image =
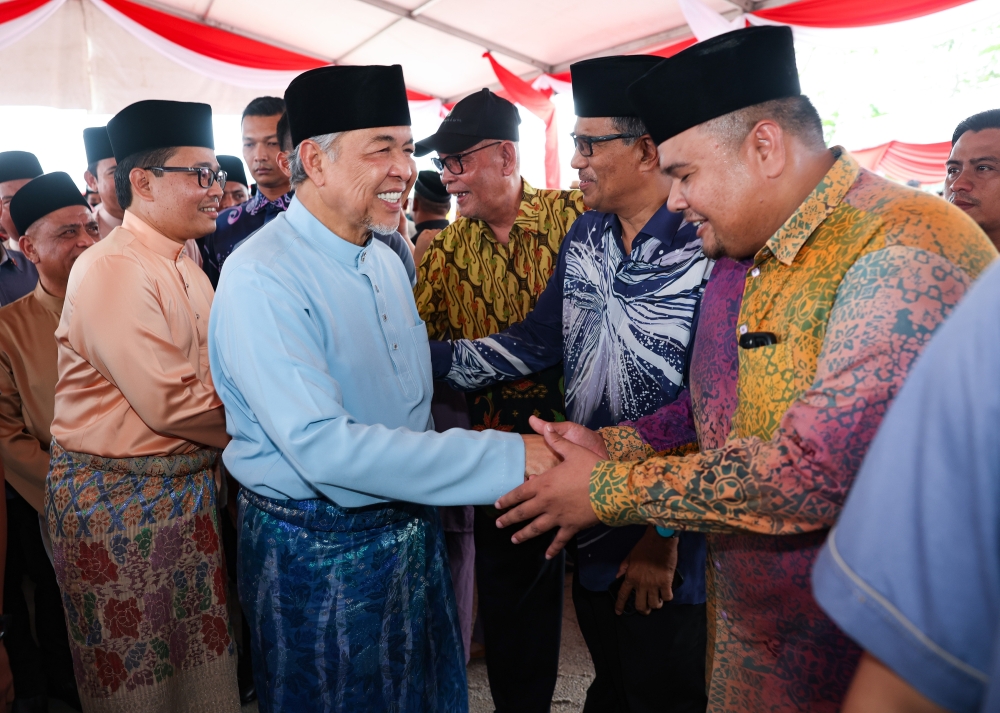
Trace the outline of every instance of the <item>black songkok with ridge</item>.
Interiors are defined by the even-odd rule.
[[[59,209],[70,206],[77,205],[90,209],[89,205],[69,175],[64,172],[53,172],[34,179],[27,183],[14,195],[9,207],[12,219],[18,232],[23,235],[34,222]]]
[[[693,127],[732,112],[769,101],[801,95],[791,28],[784,26],[759,26],[729,32],[698,43],[672,57],[663,60],[629,87],[628,94],[655,143],[659,144]]]
[[[0,183],[16,180],[27,179],[32,179],[42,175],[43,171],[37,158],[33,153],[22,151],[6,151],[0,153]]]
[[[378,127],[409,126],[411,122],[402,69],[400,65],[372,65],[368,66],[332,66],[313,69],[297,76],[289,85],[284,95],[293,146],[297,146],[305,139],[333,133]]]
[[[575,113],[579,117],[636,117],[639,113],[627,95],[627,87],[663,60],[663,58],[649,55],[626,55],[596,58],[575,63],[570,66]]]
[[[245,186],[249,186],[242,161],[238,157],[230,155],[216,155],[221,169],[227,173],[227,182],[234,182],[239,183]]]
[[[447,191],[441,180],[441,176],[437,171],[429,170],[423,170],[419,172],[414,185],[414,190],[416,194],[432,203],[450,203],[451,196]]]
[[[159,100],[144,100],[128,106],[113,117],[106,126],[116,160],[120,163],[129,156],[158,149],[189,146],[208,148],[214,150],[214,139],[211,108],[208,104]]]
[[[114,158],[114,152],[108,134],[106,127],[93,127],[84,129],[83,135],[86,151],[88,165],[93,165],[104,159]]]

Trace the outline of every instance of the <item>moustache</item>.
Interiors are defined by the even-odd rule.
[[[595,175],[590,174],[586,174],[580,171],[579,176],[579,182],[592,182],[596,183],[597,179]]]
[[[959,191],[957,192],[953,192],[949,199],[949,202],[953,203],[957,200],[971,204],[975,206],[980,206],[981,201],[964,192]]]

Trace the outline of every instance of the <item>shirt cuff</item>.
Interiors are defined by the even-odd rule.
[[[634,464],[629,462],[619,463],[612,461],[600,461],[595,466],[590,479],[590,503],[597,517],[605,524],[611,526],[621,526],[629,524],[644,524],[647,523],[633,499],[629,482],[631,471]]]
[[[429,343],[431,356],[432,373],[434,380],[440,380],[445,378],[450,370],[452,364],[453,348],[451,342],[431,340]]]
[[[606,448],[611,460],[621,462],[642,460],[653,455],[654,451],[651,447],[644,443],[637,429],[631,426],[612,426],[599,429],[599,433],[603,437]]]
[[[970,711],[978,709],[989,680],[987,673],[978,670],[938,645],[911,621],[886,597],[868,583],[845,561],[836,544],[836,529],[834,527],[818,557],[812,573],[813,593],[820,606],[847,635],[926,697],[949,710]]]

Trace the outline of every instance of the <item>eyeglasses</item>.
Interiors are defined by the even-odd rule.
[[[439,158],[432,158],[432,162],[439,172],[443,172],[446,167],[453,175],[461,175],[464,171],[464,167],[462,159],[474,153],[503,143],[502,141],[497,141],[473,150],[459,154],[450,155],[443,159]]]
[[[594,143],[602,143],[619,139],[636,139],[640,136],[629,134],[616,134],[597,136],[576,135],[572,132],[571,136],[575,144],[576,149],[583,157],[589,157],[593,155]]]
[[[146,169],[147,170],[164,172],[195,173],[198,175],[198,182],[200,187],[204,189],[211,188],[214,183],[218,181],[221,189],[225,187],[227,179],[227,172],[223,170],[215,171],[207,167],[171,167],[153,166]]]

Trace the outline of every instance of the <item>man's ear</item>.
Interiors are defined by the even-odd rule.
[[[133,201],[136,198],[149,202],[153,201],[152,188],[149,178],[149,172],[145,169],[136,167],[131,170],[129,174],[129,180],[131,185],[133,196]]]
[[[776,122],[768,118],[757,123],[749,133],[744,143],[744,148],[747,153],[746,157],[760,172],[765,178],[777,178],[783,172],[786,161],[786,142],[788,137]]]
[[[640,166],[642,171],[650,170],[659,172],[659,160],[657,148],[653,141],[649,135],[644,135],[637,140],[635,145],[640,154]]]
[[[34,264],[38,264],[40,261],[40,256],[39,256],[31,238],[26,235],[22,235],[18,241],[18,245],[22,253]]]
[[[288,160],[288,152],[279,152],[276,158],[276,162],[280,170],[286,178],[291,178],[291,172]]]
[[[315,142],[310,139],[306,139],[299,146],[299,154],[302,165],[305,172],[315,185],[322,187],[326,181],[325,170],[325,160],[328,158],[323,150]]]
[[[84,174],[85,182],[89,190],[93,192],[97,192],[97,177],[92,174],[88,169]]]
[[[513,142],[508,141],[504,141],[501,145],[502,171],[504,176],[509,176],[514,174],[517,170],[517,150]]]

